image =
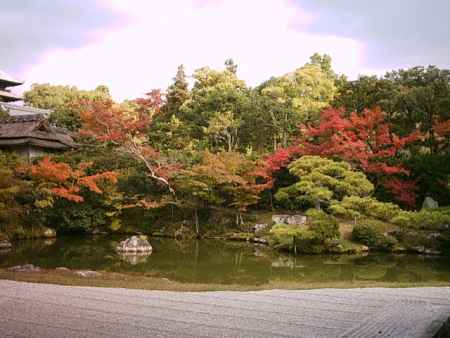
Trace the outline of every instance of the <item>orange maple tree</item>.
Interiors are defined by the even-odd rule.
[[[81,188],[84,187],[91,191],[100,194],[104,193],[99,184],[102,182],[115,184],[117,181],[117,173],[112,171],[108,171],[91,175],[86,174],[86,170],[93,164],[85,162],[79,164],[77,168],[72,168],[69,164],[56,162],[49,157],[45,157],[35,165],[30,165],[27,169],[33,177],[39,179],[41,184],[41,189],[48,192],[57,197],[79,203],[85,201],[81,194]]]

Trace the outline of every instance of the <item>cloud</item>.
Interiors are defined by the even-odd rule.
[[[361,42],[364,47],[367,66],[377,68],[392,68],[434,64],[444,67],[450,66],[450,25],[448,21],[448,15],[450,11],[450,0],[434,0],[430,1],[416,0],[380,0],[376,1],[364,0],[295,0],[296,5],[310,14],[312,18],[308,25],[297,24],[297,28],[301,31],[307,31],[313,34],[326,35],[330,34],[349,38]]]
[[[288,0],[175,0],[157,1],[135,0],[111,0],[107,2],[111,8],[130,19],[118,29],[103,36],[100,40],[76,49],[61,48],[48,54],[38,63],[26,71],[28,82],[46,82],[77,85],[83,88],[92,88],[99,84],[104,84],[110,87],[113,95],[119,99],[137,97],[152,88],[165,88],[175,74],[177,65],[184,64],[189,72],[206,65],[221,69],[226,58],[232,57],[238,65],[238,75],[251,85],[255,85],[273,76],[284,74],[304,64],[314,52],[329,53],[333,57],[335,70],[354,75],[363,70],[363,50],[360,43],[351,38],[300,32],[293,24],[307,24],[310,19],[307,13]]]
[[[89,6],[86,6],[87,1],[71,0],[4,0],[1,5],[0,14],[0,68],[10,73],[19,74],[28,65],[38,62],[43,55],[54,48],[78,48],[96,39],[101,31],[111,27],[120,22],[120,16],[113,9],[98,1],[89,1]]]

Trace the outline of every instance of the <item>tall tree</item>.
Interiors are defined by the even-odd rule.
[[[333,99],[336,90],[335,83],[335,75],[331,68],[331,61],[328,56],[321,56],[317,54],[311,57],[311,62],[292,72],[280,77],[271,79],[256,89],[259,94],[264,97],[259,99],[259,102],[262,106],[261,113],[265,115],[265,120],[270,121],[273,131],[272,135],[273,143],[273,149],[276,150],[279,146],[284,147],[288,146],[292,137],[296,135],[298,130],[297,127],[299,123],[315,122],[319,119],[320,113],[324,108],[328,106]]]
[[[168,87],[166,95],[166,103],[164,107],[164,112],[169,118],[174,115],[179,117],[180,112],[180,108],[183,104],[188,98],[189,94],[188,84],[184,66],[180,65],[178,67],[176,75],[173,79],[173,83]]]
[[[238,121],[247,111],[250,107],[249,91],[244,81],[237,78],[235,74],[229,71],[217,71],[206,67],[197,70],[194,74],[195,82],[189,98],[181,108],[182,114],[180,119],[189,132],[190,138],[198,141],[203,148],[212,146],[209,141],[211,139],[207,132],[211,119],[215,119],[222,114],[232,114],[234,120]]]

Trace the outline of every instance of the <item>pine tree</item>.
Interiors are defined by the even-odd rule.
[[[179,115],[181,105],[187,100],[189,94],[187,78],[185,73],[185,69],[183,65],[179,65],[176,75],[173,79],[173,84],[169,86],[167,91],[165,111],[167,117],[175,116]]]

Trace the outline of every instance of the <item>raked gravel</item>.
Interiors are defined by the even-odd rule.
[[[450,288],[434,287],[396,289],[392,288],[290,290],[273,290],[249,292],[176,292],[136,290],[113,288],[72,287],[0,280],[0,337],[432,337],[450,315]]]

